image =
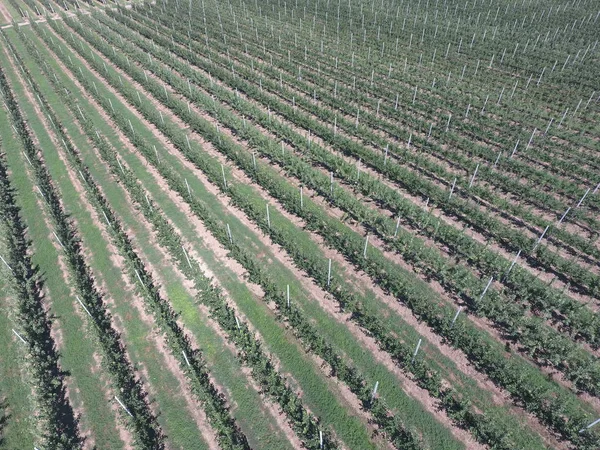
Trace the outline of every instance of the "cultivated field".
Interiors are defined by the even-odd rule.
[[[600,449],[600,5],[592,0],[165,0],[136,3],[88,0],[0,0],[0,448],[12,449],[400,449]]]

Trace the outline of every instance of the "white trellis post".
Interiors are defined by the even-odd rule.
[[[519,138],[516,142],[514,147],[509,158],[509,159],[513,159],[512,158],[514,155],[517,149],[520,142]]]
[[[526,147],[525,151],[527,151],[529,148],[532,142],[536,132],[537,132],[537,128],[534,128],[534,129]]]
[[[303,188],[301,185],[300,190],[300,204],[302,210],[303,208]]]
[[[183,246],[182,245],[182,249],[184,253],[185,257],[190,268],[191,270],[192,268],[192,266],[189,258],[187,252]]]
[[[450,113],[448,118],[445,130],[445,132],[448,132],[451,119],[452,115],[451,113]]]
[[[600,418],[599,418],[588,425],[579,431],[580,434],[599,423],[600,423]]]
[[[564,112],[562,117],[560,121],[559,122],[559,126],[561,126],[569,110],[569,108],[566,108],[565,112]]]
[[[11,272],[12,273],[14,274],[14,272],[11,267],[1,255],[0,254],[0,258],[5,265]]]
[[[330,195],[333,196],[334,181],[333,172],[330,172]]]
[[[332,260],[333,259],[329,258],[328,263],[328,269],[327,282],[327,286],[329,289],[331,282],[331,276],[332,264]]]
[[[323,449],[324,447],[323,435],[322,430],[319,430],[319,433],[320,449]]]
[[[588,188],[587,190],[577,204],[575,208],[577,208],[582,204],[584,200],[587,196],[591,188]]]
[[[566,211],[563,214],[558,222],[558,224],[556,225],[560,225],[563,221],[571,209],[571,207],[568,207]]]
[[[363,252],[363,256],[366,260],[367,255],[367,251],[368,245],[369,236],[367,234],[365,241]]]
[[[418,342],[412,358],[411,363],[412,364],[413,364],[417,355],[422,342],[422,341],[421,337]]]
[[[268,227],[269,229],[271,228],[271,224],[269,210],[269,206],[270,205],[266,204],[266,215]]]
[[[230,229],[230,225],[227,223],[226,225],[228,237],[230,244],[233,244],[232,234]]]
[[[483,298],[488,290],[493,280],[493,275],[489,280],[481,295],[480,296],[478,301],[480,302]]]
[[[59,244],[63,249],[65,248],[61,241],[55,232],[54,231],[52,232]]]
[[[222,163],[221,165],[221,170],[222,174],[223,182],[224,189],[227,189],[227,181],[225,176],[224,167]]]
[[[456,184],[457,178],[455,177],[452,185],[448,200],[450,200],[453,194]]]
[[[16,330],[12,329],[13,333],[25,344],[27,344],[27,342]]]
[[[188,366],[190,366],[190,363],[186,354],[185,351],[182,350],[182,353],[185,360]]]
[[[496,167],[502,154],[502,151],[499,151],[499,152],[496,159],[494,164],[494,168]]]
[[[475,179],[477,173],[479,168],[479,164],[477,164],[476,168],[472,176],[469,184],[469,188],[471,188]]]
[[[159,157],[158,152],[155,145],[153,145],[153,146],[155,153],[157,161],[157,163],[160,163],[160,161]]]
[[[522,250],[520,249],[515,256],[510,266],[505,275],[506,276],[508,276],[512,270],[516,263],[520,255]]]
[[[451,323],[451,328],[450,326],[451,330],[455,324],[456,321],[462,309],[462,307],[459,307],[457,310],[456,314],[455,314],[453,319]]]
[[[397,219],[396,225],[394,233],[394,238],[396,238],[399,230],[400,222],[401,218],[400,215]]]
[[[536,251],[535,250],[540,243],[549,228],[549,224],[544,230],[536,242],[536,243],[533,248],[532,251]]]
[[[187,180],[187,178],[184,178],[188,193],[188,194],[190,198],[192,197],[191,190],[189,184]]]
[[[289,283],[286,288],[286,293],[287,307],[289,310],[290,306],[290,294]]]
[[[126,411],[129,416],[133,417],[133,415],[131,413],[121,401],[117,396],[114,396],[114,397],[116,400],[125,411]]]
[[[375,384],[374,389],[373,389],[370,402],[372,403],[374,400],[377,393],[379,383],[378,380]]]

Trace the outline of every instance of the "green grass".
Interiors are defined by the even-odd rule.
[[[135,241],[153,263],[161,269],[161,276],[167,281],[165,287],[176,310],[189,309],[186,322],[200,325],[193,330],[201,348],[209,362],[210,368],[218,383],[225,384],[241,417],[249,419],[245,428],[251,441],[262,447],[282,449],[289,448],[287,440],[277,428],[274,419],[266,414],[262,405],[263,401],[256,391],[247,388],[248,381],[241,373],[241,369],[233,354],[225,349],[223,342],[210,327],[205,326],[206,318],[200,315],[192,300],[177,280],[176,274],[170,267],[170,263],[155,247],[155,240],[140,223],[138,217],[134,215],[122,189],[115,184],[107,173],[106,167],[95,159],[87,146],[72,123],[72,119],[66,109],[62,106],[48,83],[40,77],[35,77],[48,94],[48,98],[55,107],[55,111],[63,122],[79,148],[84,151],[84,160],[90,167],[91,172],[102,187],[114,210],[120,215],[127,230],[136,237]],[[164,417],[166,414],[162,399],[156,398]],[[198,444],[192,444],[183,448],[198,448]],[[127,322],[127,330],[130,334],[131,321]],[[126,305],[123,314],[128,314],[129,310]]]
[[[0,345],[2,349],[0,353],[0,419],[6,422],[0,425],[0,448],[13,449],[22,446],[32,448],[34,444],[33,425],[30,419],[33,413],[33,404],[30,398],[30,389],[27,383],[23,378],[24,358],[24,352],[18,348],[21,343],[14,335],[11,330],[15,325],[8,317],[11,307],[9,298],[10,294],[9,288],[5,285],[4,278],[0,278]],[[7,119],[4,108],[0,112],[0,121]],[[3,276],[7,274],[7,270],[2,269]]]
[[[83,431],[91,430],[97,447],[108,449],[123,446],[116,431],[114,414],[112,413],[102,390],[103,382],[98,373],[92,370],[95,365],[92,355],[96,349],[95,344],[88,336],[80,316],[75,313],[74,299],[69,288],[64,281],[62,271],[57,263],[58,254],[49,238],[51,232],[44,220],[40,220],[43,214],[37,203],[32,184],[25,170],[26,161],[22,154],[20,145],[14,144],[14,151],[7,151],[7,163],[12,172],[12,183],[17,192],[17,199],[24,220],[28,227],[28,234],[34,250],[33,263],[40,266],[47,294],[47,300],[55,317],[55,327],[61,328],[63,343],[60,349],[61,355],[60,362],[62,369],[68,372],[70,376],[67,381],[71,403],[76,410],[82,409],[81,426]],[[10,121],[1,120],[2,136],[11,136]],[[20,444],[6,448],[18,448],[23,444],[17,439]],[[4,61],[2,53],[0,61]]]
[[[243,285],[240,286],[236,276],[227,268],[215,261],[211,251],[196,241],[194,228],[189,225],[189,219],[160,191],[155,182],[135,157],[122,151],[121,156],[136,173],[136,176],[151,193],[165,213],[191,242],[196,242],[195,247],[206,261],[241,309],[259,329],[269,348],[278,358],[283,358],[284,368],[292,373],[296,379],[307,379],[306,364],[297,359],[291,366],[285,366],[285,359],[290,357],[289,345],[279,345],[284,340],[290,340],[289,333],[281,330],[274,331],[271,312],[261,303],[257,304]],[[396,377],[382,366],[376,363],[373,357],[356,344],[354,339],[344,325],[338,323],[318,310],[318,306],[314,304],[312,314],[320,320],[347,354],[349,348],[359,362],[362,369],[367,371],[373,380],[380,381],[380,386],[386,386],[384,396],[400,413],[408,422],[428,431],[431,440],[430,445],[435,448],[461,448],[461,445],[452,438],[450,432],[438,423],[436,419],[424,410],[418,402],[407,397],[399,387]],[[161,157],[177,168],[178,172],[186,176],[195,195],[201,198],[230,224],[234,237],[238,242],[242,239],[265,260],[273,258],[270,250],[240,222],[229,214],[219,199],[205,191],[200,182],[173,157],[162,151]],[[268,265],[275,280],[280,281],[282,288],[289,282],[293,294],[304,292],[299,300],[304,304],[306,293],[292,273],[280,265],[273,263]],[[307,391],[305,382],[303,389],[306,394],[304,401],[327,421],[328,416],[335,418],[337,414],[329,412],[325,409],[322,413],[323,406],[328,404],[320,394],[314,395],[314,385],[310,384]],[[137,130],[143,127],[131,114],[130,120]],[[116,108],[119,102],[112,95],[107,94]],[[335,389],[329,381],[329,388]],[[352,431],[347,431],[348,435],[352,435]],[[161,146],[156,141],[157,149]],[[100,84],[96,81],[97,86],[101,89]]]
[[[172,373],[166,369],[164,359],[158,355],[150,336],[157,330],[154,326],[149,326],[142,321],[137,310],[129,305],[127,300],[130,295],[121,277],[121,269],[113,265],[110,253],[99,229],[93,222],[91,216],[84,208],[83,202],[70,180],[66,168],[57,156],[56,151],[44,130],[42,125],[35,116],[35,112],[31,106],[22,101],[22,107],[38,137],[42,148],[47,166],[60,192],[66,209],[71,212],[73,218],[77,220],[81,238],[89,250],[90,256],[89,263],[93,270],[97,280],[105,280],[104,288],[108,294],[104,298],[114,300],[114,305],[111,309],[116,316],[114,321],[125,331],[122,337],[134,364],[141,364],[148,372],[151,397],[156,399],[160,405],[160,422],[172,445],[177,448],[206,448],[196,424],[187,408],[183,407],[184,401],[178,390],[179,384]],[[25,98],[22,89],[14,89],[20,98]],[[58,99],[50,98],[50,102],[55,103]]]
[[[231,293],[243,312],[249,317],[251,322],[256,326],[272,351],[282,363],[284,372],[291,372],[300,385],[304,393],[303,401],[328,423],[332,423],[342,439],[353,447],[370,448],[372,445],[364,423],[353,415],[348,413],[346,405],[340,402],[336,393],[337,389],[332,381],[324,377],[317,365],[301,351],[297,345],[292,343],[293,339],[290,334],[275,323],[271,314],[264,304],[256,302],[245,286],[238,280],[238,290]],[[148,189],[153,193],[150,185],[144,178],[139,178]],[[125,156],[126,161],[136,162],[131,167],[139,166],[139,162]],[[132,118],[132,122],[137,129],[141,129],[140,123]],[[172,218],[171,213],[164,207],[165,214]],[[119,104],[116,99],[112,99],[115,108]],[[196,237],[192,242],[198,241]],[[222,205],[218,204],[221,210]],[[95,82],[99,86],[99,81]]]

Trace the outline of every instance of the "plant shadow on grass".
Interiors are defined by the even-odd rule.
[[[3,432],[11,416],[8,410],[8,403],[5,398],[0,398],[0,446],[2,446],[4,442]]]

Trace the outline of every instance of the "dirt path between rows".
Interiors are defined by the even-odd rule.
[[[173,148],[173,150],[172,154],[176,154],[182,163],[183,162],[188,168],[192,168],[196,174],[197,177],[201,179],[205,177],[199,174],[198,173],[197,169],[190,167],[190,163],[183,159],[177,153],[177,150]],[[472,441],[472,437],[462,430],[459,430],[459,433],[463,433],[463,440],[477,446],[478,444]],[[242,215],[237,217],[241,219],[245,222],[246,226],[252,226],[252,228],[254,228],[247,220],[243,214],[244,213],[238,213]],[[131,82],[132,80],[118,69],[117,69],[113,66],[112,68],[118,71],[122,77],[126,78]],[[135,82],[134,84],[135,86],[148,97],[148,93],[144,92],[145,91],[139,87]],[[431,404],[431,412],[435,414],[435,406]],[[218,195],[218,189],[215,187],[213,187],[213,192]],[[202,141],[202,145],[204,146],[211,145]],[[271,247],[272,247],[272,244],[267,243],[265,243]],[[170,118],[171,113],[167,112]],[[154,128],[150,124],[149,128]],[[257,229],[256,233],[261,233]],[[428,396],[425,392],[425,397],[429,397]],[[229,206],[229,210],[231,211],[231,206]],[[294,269],[294,272],[297,273],[297,270]],[[350,399],[352,399],[353,395],[351,395]],[[196,140],[196,137],[194,137],[194,140]],[[181,122],[179,125],[182,126]],[[111,89],[112,90],[113,89],[109,87],[109,89]],[[451,423],[450,426],[452,426]]]
[[[535,276],[539,276],[546,281],[549,282],[554,278],[553,282],[558,289],[566,287],[566,282],[556,278],[556,275],[536,269],[529,265],[526,260],[521,260],[521,266],[530,272]],[[492,242],[489,247],[500,254],[509,261],[512,259],[513,255],[508,254],[500,245]],[[318,137],[313,137],[313,139],[325,148],[348,162],[352,161],[345,156],[332,149]],[[580,302],[587,303],[591,300],[590,297],[571,290],[570,294]],[[274,112],[275,117],[289,126],[301,135],[303,130],[299,130],[296,126]],[[477,237],[477,241],[484,245],[489,245],[485,241],[484,236],[471,228],[468,232]],[[422,203],[420,199],[403,192],[402,196],[418,206]],[[444,215],[443,219],[446,224],[450,224],[457,228],[460,226],[459,221]],[[238,95],[266,112],[263,107],[243,94],[238,93]],[[369,173],[372,177],[381,178],[373,170],[367,167],[361,167],[361,170]],[[213,80],[218,85],[233,92],[229,87],[225,85],[219,80]],[[194,66],[194,70],[206,76],[204,71]],[[390,184],[384,180],[380,180],[392,188],[398,187]],[[323,173],[325,173],[324,168],[316,168]],[[148,40],[137,33],[140,39]],[[536,237],[532,231],[530,237]],[[204,90],[200,87],[196,86],[197,89]],[[589,262],[583,263],[589,266]],[[181,58],[176,57],[180,62]],[[259,125],[258,129],[263,129]],[[567,256],[564,252],[562,256]],[[441,214],[440,210],[437,215]]]
[[[285,419],[278,410],[276,405],[272,403],[269,399],[265,399],[265,408],[268,412],[276,421],[284,434],[296,449],[302,445]],[[132,153],[136,154],[137,152],[133,146],[125,136],[120,132],[115,124],[112,124],[119,138]],[[201,232],[202,242],[209,242],[209,248],[215,248],[211,245],[218,245],[217,241],[205,230],[200,230],[196,229]],[[178,273],[179,280],[193,298],[194,294],[193,288],[193,283]],[[89,95],[83,94],[95,107],[108,123],[113,123],[102,109]],[[234,355],[238,351],[230,345],[225,339],[224,335],[216,323],[213,322],[213,326],[216,333],[220,335],[224,340],[224,345],[228,346]],[[187,245],[188,250],[188,254],[192,257],[197,259],[200,263],[200,268],[207,269],[207,265],[200,259],[194,250],[190,251]],[[153,275],[156,280],[162,280],[161,286],[165,286],[166,282],[159,274],[159,271],[153,270]],[[153,233],[141,214],[137,213],[140,217],[140,223],[143,223],[148,233]],[[226,387],[221,385],[215,380],[211,378],[212,382],[225,393]],[[171,192],[163,181],[161,179],[159,185],[171,195],[172,191]],[[187,204],[176,198],[175,202],[180,206],[184,204],[187,208]],[[130,204],[134,203],[127,193],[124,193],[128,199]],[[209,271],[205,275],[213,278],[213,273]],[[204,316],[208,321],[208,311],[204,311]],[[167,299],[166,291],[161,291],[161,294]],[[61,65],[65,73],[69,73],[68,69]],[[255,385],[256,392],[260,392],[259,386]],[[194,335],[187,335],[195,342]],[[248,381],[251,385],[255,382],[250,378]],[[158,246],[160,252],[164,254],[164,250]],[[74,80],[78,87],[82,89],[78,82]],[[189,216],[194,217],[190,209]],[[90,69],[91,69],[83,60],[82,62]],[[231,392],[228,397],[232,399]],[[154,174],[157,178],[160,175]],[[122,162],[125,167],[126,163]],[[183,323],[179,324],[184,327]],[[148,169],[152,168],[147,166]]]
[[[72,286],[68,268],[65,262],[65,257],[62,249],[51,232],[49,238],[57,252],[58,256],[58,262],[64,282],[69,288],[72,298],[75,298],[75,291]],[[127,446],[133,445],[133,437],[129,430],[124,427],[117,418],[118,414],[115,414],[115,427],[118,432],[121,439]],[[47,212],[44,202],[40,196],[36,196],[36,201],[46,224],[49,230],[53,229],[52,221]],[[15,71],[15,73],[20,83],[24,88],[28,100],[33,106],[40,117],[44,117],[26,86],[21,74]],[[83,430],[82,434],[90,443],[85,446],[93,447],[94,438],[92,429]],[[103,390],[107,401],[112,402],[112,395],[110,392],[110,387],[108,379]],[[39,141],[34,131],[30,129],[34,143],[39,149]],[[91,407],[84,405],[76,410],[77,414],[85,415],[85,409]],[[66,383],[67,393],[67,397],[70,398],[69,392],[71,391],[73,385],[70,383]],[[76,314],[78,314],[78,310],[75,299],[72,303]],[[57,333],[54,329],[58,326],[53,326],[53,336]],[[35,185],[34,179],[30,172],[30,178]],[[8,58],[12,61],[12,57],[8,56],[6,50],[4,50]],[[26,164],[26,169],[29,173],[30,170]],[[56,345],[59,349],[62,347]],[[52,299],[48,296],[47,299]],[[47,127],[49,125],[43,124]],[[51,305],[47,302],[49,307]]]
[[[7,23],[11,23],[13,19],[11,14],[8,10],[3,1],[0,1],[0,14],[4,17],[4,21]]]
[[[307,280],[306,277],[295,268],[293,263],[282,251],[273,251],[277,256],[278,261],[283,263],[291,270],[295,273],[297,279],[302,280],[303,285],[311,284],[311,292],[319,292],[321,296],[316,298],[320,305],[329,304],[329,314],[337,314],[337,309],[331,299],[327,300],[326,295],[311,281]],[[227,163],[222,156],[216,154],[212,149],[212,145],[194,134],[193,141],[200,143],[205,151],[219,158],[223,163]],[[237,212],[236,216],[245,223],[247,227],[254,229],[258,237],[262,234],[253,224],[249,222],[241,212]],[[420,390],[419,401],[423,402],[424,399],[429,399],[429,405],[434,412],[435,406],[429,397],[426,391],[421,390],[415,386],[415,390]],[[386,366],[399,377],[400,373],[393,361],[389,360],[389,356],[383,356],[382,360],[388,359]],[[191,170],[193,170],[198,178],[202,177],[198,170],[190,163],[178,154],[178,158],[183,163]],[[234,169],[233,172],[235,177],[242,183],[251,183],[245,176]],[[365,336],[352,324],[354,336],[362,336],[361,342],[365,343]],[[472,445],[478,445],[472,441],[472,437],[462,430],[459,431],[466,434],[462,439]],[[376,343],[371,342],[368,344],[370,351],[382,353],[377,347]],[[344,317],[340,315],[339,320],[349,326],[351,325],[347,322],[348,317]],[[261,239],[265,245],[269,245],[273,249],[273,244],[266,239]],[[173,120],[170,111],[164,111],[163,114]],[[177,120],[179,127],[185,128],[184,124]],[[157,109],[161,107],[160,103],[154,100]],[[405,383],[413,383],[404,376],[403,376]],[[446,425],[453,427],[450,421],[446,421]],[[136,84],[136,88],[144,90]],[[174,93],[168,88],[166,89],[170,91],[170,95]],[[148,93],[144,92],[145,96],[149,97]],[[218,189],[215,189],[215,194],[218,194]],[[122,72],[120,76],[125,76]],[[367,283],[371,284],[370,279]]]

